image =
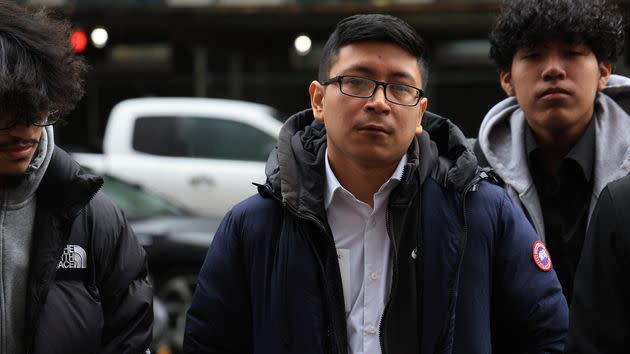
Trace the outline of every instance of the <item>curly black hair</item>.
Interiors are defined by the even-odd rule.
[[[59,118],[71,111],[84,94],[83,77],[87,70],[87,65],[82,57],[75,55],[70,43],[70,27],[69,22],[54,18],[44,9],[26,9],[10,1],[0,0],[0,113],[13,115],[18,119],[29,120],[44,112]]]
[[[605,0],[513,0],[504,2],[489,36],[491,45],[490,56],[500,70],[510,71],[514,54],[521,48],[528,47],[549,39],[559,38],[574,43],[584,43],[592,50],[598,61],[614,62],[623,50],[624,36],[624,22],[620,11],[616,4],[609,3]]]

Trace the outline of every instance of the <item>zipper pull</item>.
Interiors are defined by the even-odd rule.
[[[413,261],[418,261],[423,259],[422,249],[420,249],[417,247],[413,249],[411,253],[411,257]]]

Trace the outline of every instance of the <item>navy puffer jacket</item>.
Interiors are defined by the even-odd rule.
[[[425,132],[411,143],[401,182],[391,194],[388,206],[388,234],[392,242],[394,262],[390,297],[381,320],[380,342],[383,353],[542,353],[562,351],[568,322],[567,306],[554,271],[543,272],[534,262],[531,249],[538,238],[520,209],[514,206],[504,190],[481,179],[487,174],[478,173],[474,156],[468,149],[462,133],[446,119],[428,113],[424,118]],[[343,295],[333,236],[327,223],[324,206],[326,134],[324,126],[314,120],[308,109],[290,118],[281,132],[277,150],[271,154],[267,167],[268,182],[259,188],[259,193],[235,206],[225,217],[208,252],[188,314],[184,346],[185,353],[299,353],[303,354],[344,353],[348,351]]]

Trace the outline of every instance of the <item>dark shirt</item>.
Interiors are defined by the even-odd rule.
[[[547,247],[567,301],[570,305],[574,277],[581,253],[588,220],[588,210],[592,192],[593,182],[592,174],[594,154],[595,133],[593,119],[586,130],[568,154],[562,159],[556,176],[552,175],[548,158],[538,145],[530,129],[526,131],[526,147],[528,154],[530,172],[537,190],[541,205],[544,223]]]

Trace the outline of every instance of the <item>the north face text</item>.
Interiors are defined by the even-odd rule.
[[[87,258],[85,250],[81,247],[77,245],[67,245],[64,249],[64,251],[58,264],[58,268],[63,269],[85,269],[87,264]]]

